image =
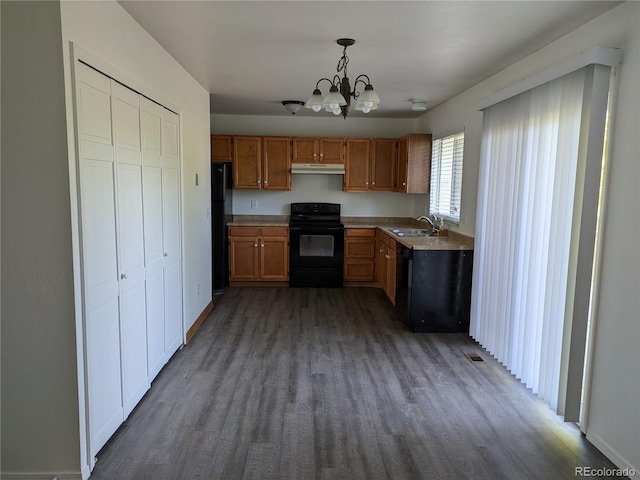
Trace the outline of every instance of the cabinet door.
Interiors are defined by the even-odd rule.
[[[290,182],[291,176],[291,141],[290,137],[263,137],[263,188],[274,190],[291,190]]]
[[[395,184],[395,190],[399,192],[407,192],[407,177],[408,157],[408,153],[407,149],[408,145],[408,137],[404,137],[398,140],[396,171]]]
[[[396,151],[396,145],[397,141],[394,139],[376,139],[371,141],[371,182],[370,189],[374,191],[394,191],[395,187]]]
[[[229,254],[230,270],[230,280],[255,280],[259,278],[259,250],[258,237],[230,237],[230,250]]]
[[[80,165],[80,193],[82,244],[84,306],[85,314],[85,335],[90,447],[91,455],[95,455],[124,420],[121,386],[122,382],[120,358],[119,295],[116,232],[115,161],[112,132],[111,101],[111,83],[109,78],[82,64],[76,63],[78,80],[77,101]]]
[[[164,258],[163,229],[162,156],[161,139],[162,107],[142,97],[141,104],[141,128],[143,172],[144,228],[146,277],[147,318],[147,361],[149,381],[153,381],[166,362],[165,349],[165,333]]]
[[[211,135],[211,158],[213,162],[230,162],[233,160],[232,153],[232,143],[233,137],[229,135]]]
[[[242,189],[262,189],[262,172],[261,137],[235,136],[234,140],[233,171],[234,187]]]
[[[345,169],[345,180],[344,191],[365,191],[369,190],[369,184],[370,172],[369,168],[370,162],[370,143],[368,139],[347,139]]]
[[[429,193],[430,181],[431,155],[431,134],[411,134],[406,137],[408,139],[406,157],[407,155],[406,193]]]
[[[376,280],[386,293],[386,278],[387,264],[385,256],[386,254],[386,247],[381,240],[376,240],[375,257],[375,276]]]
[[[123,381],[122,383],[125,418],[132,411],[149,387],[147,363],[145,276],[142,181],[142,160],[140,126],[140,98],[138,94],[112,80],[112,97],[113,125],[117,170],[118,237],[120,305],[121,355]]]
[[[165,298],[165,353],[168,360],[183,342],[182,303],[181,255],[180,179],[180,174],[178,158],[179,147],[178,142],[178,116],[163,108],[162,117],[163,201],[163,230]]]
[[[260,278],[267,280],[288,280],[288,261],[289,253],[287,237],[260,237]]]
[[[345,138],[319,138],[319,159],[320,163],[339,164],[344,163],[344,146]]]
[[[386,283],[386,292],[388,297],[394,306],[396,302],[396,276],[397,270],[396,261],[397,257],[396,250],[396,242],[393,240],[389,240],[389,245],[387,248],[387,260]]]
[[[319,162],[319,157],[318,153],[319,148],[318,139],[311,137],[293,137],[293,163],[315,163]]]

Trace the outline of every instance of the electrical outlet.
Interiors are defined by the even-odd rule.
[[[200,285],[201,284],[197,283],[197,295],[200,295]]]
[[[257,200],[251,200],[251,209],[256,209],[258,208],[258,204]]]
[[[198,186],[199,184],[199,176],[197,172],[195,175],[195,185]]]

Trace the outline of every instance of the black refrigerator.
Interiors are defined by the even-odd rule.
[[[228,230],[227,224],[232,220],[232,189],[233,185],[232,172],[232,165],[230,161],[224,163],[212,163],[211,171],[212,179],[211,183],[212,199],[212,230],[213,292],[220,291],[229,285]]]

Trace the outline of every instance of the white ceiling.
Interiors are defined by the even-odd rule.
[[[282,100],[307,100],[320,77],[334,77],[342,49],[334,40],[344,37],[355,38],[356,44],[348,48],[350,78],[352,83],[359,74],[367,74],[381,99],[380,108],[367,116],[379,118],[412,118],[422,114],[410,111],[410,98],[424,98],[432,108],[555,40],[620,3],[609,1],[355,1],[351,2],[319,1],[180,1],[118,0],[125,10],[167,50],[211,95],[211,112],[223,114],[290,115],[281,104]],[[315,113],[303,108],[297,115],[333,115],[325,112]],[[352,108],[349,116],[365,116]],[[328,84],[324,82],[320,88],[326,93]]]

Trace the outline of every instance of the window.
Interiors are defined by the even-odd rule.
[[[459,223],[460,218],[464,141],[464,130],[438,139],[433,141],[432,150],[431,179],[430,202],[429,213],[455,223]]]

